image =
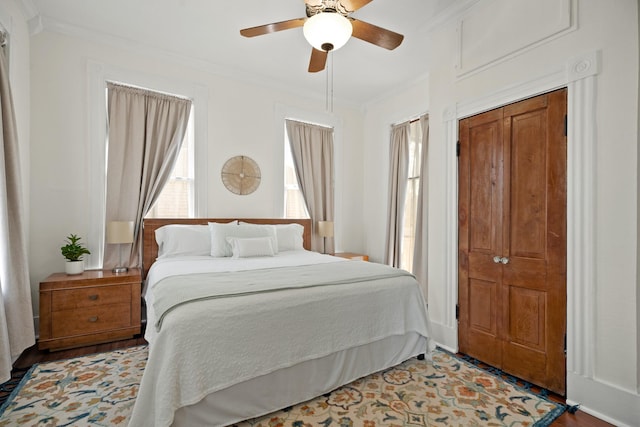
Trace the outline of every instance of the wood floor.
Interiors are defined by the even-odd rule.
[[[78,348],[54,352],[42,351],[37,350],[35,346],[25,351],[18,359],[14,365],[15,369],[26,369],[36,363],[70,358],[94,353],[105,352],[138,345],[146,344],[145,338],[135,338],[133,339]],[[613,425],[578,410],[574,415],[567,412],[564,413],[551,425],[555,427],[604,427]],[[564,402],[562,398],[558,396],[551,396],[552,399],[560,402]]]

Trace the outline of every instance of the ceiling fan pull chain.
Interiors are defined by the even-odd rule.
[[[334,82],[333,77],[334,77],[333,72],[333,52],[329,52],[329,64],[330,84],[329,88],[330,92],[330,107],[329,112],[332,113],[333,111],[333,86]]]
[[[331,63],[331,108],[331,112],[333,112],[334,104],[334,61],[332,56]]]
[[[327,60],[329,64],[330,65],[326,67],[325,72],[325,111],[330,112],[331,105],[330,104],[330,67],[331,55],[329,50],[327,53]]]
[[[327,61],[328,63],[326,69],[326,111],[332,113],[333,111],[333,58],[332,51],[327,51]]]

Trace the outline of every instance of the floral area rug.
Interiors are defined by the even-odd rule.
[[[147,359],[147,346],[138,346],[126,349],[34,365],[25,375],[20,383],[0,409],[0,426],[58,426],[126,426],[135,400]]]
[[[367,376],[326,395],[266,416],[240,423],[236,427],[284,427],[337,426],[342,427],[357,426],[370,427],[459,426],[504,426],[541,427],[549,425],[564,412],[566,406],[551,401],[503,379],[498,375],[485,371],[445,351],[438,349],[434,353],[431,361],[421,361],[414,358],[388,370]]]
[[[20,383],[22,379],[25,375],[29,369],[18,369],[14,368],[11,373],[11,378],[7,382],[0,384],[0,408],[7,399],[11,396],[13,391]]]
[[[547,426],[565,410],[564,405],[549,400],[477,367],[447,352],[438,349],[434,352],[432,361],[421,361],[413,358],[393,368],[365,377],[325,395],[272,414],[240,423],[236,427],[260,427],[361,426],[365,427],[460,426],[507,426],[540,427]],[[36,365],[27,373],[8,399],[0,408],[0,426],[127,426],[147,358],[147,346],[140,346],[127,349]]]

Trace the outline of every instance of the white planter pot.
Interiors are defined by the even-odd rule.
[[[84,269],[84,263],[83,259],[78,261],[66,261],[65,264],[65,270],[66,274],[71,275],[79,274],[83,273]]]

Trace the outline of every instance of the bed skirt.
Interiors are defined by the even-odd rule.
[[[300,403],[329,392],[362,377],[397,365],[410,358],[427,352],[428,340],[417,333],[410,332],[404,335],[391,337],[368,344],[348,349],[314,360],[307,361],[235,385],[208,395],[199,403],[181,408],[176,411],[172,426],[177,427],[206,426],[223,426],[270,413],[280,409]]]

